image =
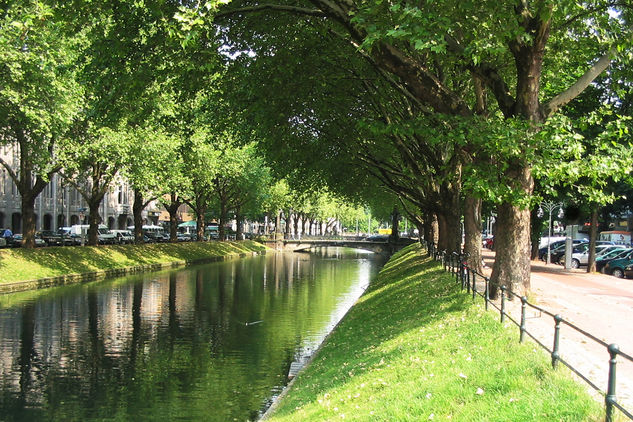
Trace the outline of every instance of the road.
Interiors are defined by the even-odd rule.
[[[566,320],[607,343],[616,343],[624,353],[633,357],[633,279],[618,279],[612,276],[597,273],[587,274],[586,269],[568,270],[556,264],[547,265],[540,261],[532,261],[531,290],[530,301],[555,314],[559,314]],[[607,387],[609,353],[605,347],[576,333],[572,328],[562,325],[560,351],[562,359],[570,363],[605,392]],[[623,404],[629,412],[633,411],[633,363],[619,357],[618,361],[616,394],[619,403]],[[542,343],[551,348],[553,343],[554,322],[552,317],[528,307],[527,318],[527,330],[533,333]],[[520,301],[516,300],[510,306],[510,313],[515,320],[520,320]],[[484,260],[488,273],[494,261],[494,252],[484,251]]]

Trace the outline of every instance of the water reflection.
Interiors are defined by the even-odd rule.
[[[363,291],[380,264],[372,254],[338,249],[324,250],[309,254],[278,254],[195,267],[173,272],[132,277],[87,285],[51,289],[36,299],[4,297],[0,314],[0,420],[88,420],[117,418],[123,420],[243,420],[256,418],[285,383],[289,364],[300,355],[313,350],[325,335]]]

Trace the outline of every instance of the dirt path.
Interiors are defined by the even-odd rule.
[[[566,270],[561,266],[553,264],[547,265],[540,261],[532,261],[531,289],[530,301],[552,313],[561,315],[564,319],[607,343],[616,343],[624,353],[633,357],[633,280],[617,278],[602,274],[587,274],[584,269]],[[568,362],[603,391],[607,388],[609,354],[606,348],[578,333],[568,326],[563,325],[561,329],[560,354],[562,359]],[[550,349],[553,344],[554,322],[553,317],[528,307],[526,322],[526,329]],[[616,393],[617,399],[628,411],[633,411],[633,363],[619,357],[617,365],[617,380]],[[513,319],[520,321],[520,300],[510,302],[507,309]],[[494,252],[484,251],[484,260],[488,274],[494,260]]]

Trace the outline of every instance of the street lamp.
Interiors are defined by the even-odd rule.
[[[538,209],[537,216],[540,218],[544,216],[544,208],[548,213],[549,217],[548,224],[548,230],[547,253],[547,259],[546,263],[549,264],[551,263],[551,252],[550,248],[551,238],[552,213],[556,208],[560,208],[559,209],[557,216],[560,220],[564,215],[564,212],[562,208],[562,203],[557,203],[549,201],[545,201],[540,204]]]

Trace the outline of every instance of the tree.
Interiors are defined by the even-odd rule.
[[[579,94],[608,67],[616,53],[630,51],[631,40],[630,27],[632,8],[603,1],[586,4],[569,1],[518,1],[514,3],[444,1],[412,5],[399,3],[334,1],[311,0],[310,7],[265,2],[245,5],[233,2],[215,18],[262,11],[283,11],[302,15],[314,25],[321,25],[332,32],[345,31],[343,39],[359,47],[358,51],[380,70],[393,76],[404,92],[427,112],[471,119],[476,116],[475,107],[464,94],[475,90],[463,90],[464,74],[472,75],[480,81],[483,89],[493,98],[495,107],[485,125],[487,129],[473,144],[479,145],[495,134],[495,129],[512,129],[501,150],[495,154],[496,173],[509,188],[495,194],[497,204],[497,257],[492,274],[493,296],[500,284],[521,295],[529,286],[529,205],[533,187],[533,158],[544,152],[533,136],[547,120]],[[555,60],[563,55],[574,60]]]
[[[48,184],[52,175],[59,170],[58,153],[63,148],[67,131],[73,119],[79,112],[82,98],[81,89],[76,79],[76,69],[73,64],[79,55],[83,41],[82,34],[66,34],[52,6],[40,1],[10,1],[4,3],[3,12],[0,18],[0,144],[13,146],[19,157],[18,169],[14,168],[11,163],[0,158],[0,162],[16,186],[21,196],[22,227],[25,247],[34,247],[35,223],[34,203],[36,198]]]
[[[160,126],[149,125],[145,128],[138,128],[128,145],[128,150],[124,156],[125,161],[121,173],[129,182],[134,190],[134,199],[133,208],[135,243],[141,243],[143,239],[142,226],[142,212],[151,201],[158,199],[166,192],[173,192],[172,186],[184,183],[181,161],[176,149],[177,145],[175,137],[167,135]],[[166,208],[170,214],[170,222],[174,225],[175,213],[180,203],[172,213],[168,205]],[[176,233],[170,233],[170,240],[175,241]]]
[[[197,230],[197,238],[200,242],[204,239],[205,221],[205,215],[208,209],[213,192],[213,182],[217,174],[220,153],[212,144],[213,133],[209,132],[208,128],[198,128],[193,135],[184,142],[182,146],[182,152],[185,164],[185,172],[186,176],[189,180],[190,185],[187,190],[189,196],[184,198],[185,202],[189,205],[196,214]]]
[[[65,151],[65,163],[63,175],[69,183],[74,186],[87,203],[89,211],[88,245],[98,245],[98,225],[102,222],[99,213],[99,208],[114,179],[129,158],[127,158],[130,151],[129,144],[134,135],[121,128],[117,131],[106,128],[97,129],[85,122],[74,130],[75,135],[74,139],[76,143]]]
[[[229,137],[223,142],[217,143],[213,146],[219,150],[217,166],[218,170],[212,182],[213,186],[213,192],[217,201],[219,220],[219,237],[222,241],[226,239],[225,227],[228,220],[229,212],[234,212],[237,223],[237,233],[238,239],[243,233],[243,219],[244,211],[253,206],[262,199],[264,190],[270,183],[269,169],[265,166],[261,157],[257,154],[254,142],[243,146],[238,145]]]

